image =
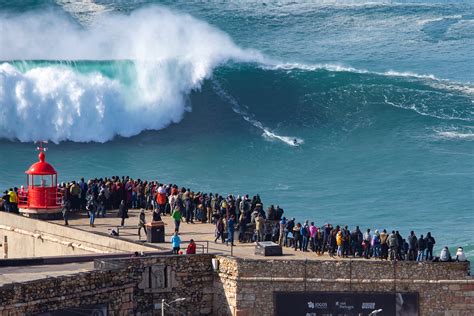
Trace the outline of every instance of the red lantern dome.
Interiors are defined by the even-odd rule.
[[[57,173],[53,166],[45,161],[45,151],[47,149],[41,146],[37,148],[40,151],[38,156],[39,161],[31,165],[29,169],[25,172],[27,175],[27,190],[19,192],[19,206],[20,210],[24,215],[38,217],[42,217],[49,214],[61,212],[60,193],[57,186]]]
[[[44,151],[40,151],[39,156],[38,154],[39,161],[30,166],[30,168],[24,173],[31,175],[56,175],[57,173],[53,166],[46,162],[45,161],[45,155]]]

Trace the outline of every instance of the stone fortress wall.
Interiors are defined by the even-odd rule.
[[[399,262],[395,263],[359,260],[330,261],[318,260],[245,259],[209,254],[188,256],[182,255],[96,260],[96,270],[57,278],[48,278],[17,284],[10,284],[0,287],[0,314],[5,315],[36,314],[52,310],[66,310],[74,307],[104,304],[110,315],[160,315],[161,299],[172,300],[182,297],[187,299],[174,306],[187,315],[274,315],[274,291],[384,292],[406,291],[419,293],[420,315],[474,315],[474,280],[468,275],[469,263],[427,263]]]
[[[0,314],[13,316],[20,315],[33,315],[56,310],[67,311],[76,307],[83,307],[84,311],[90,306],[105,305],[109,316],[122,315],[135,315],[139,314],[150,315],[160,309],[155,304],[160,303],[162,299],[172,300],[181,297],[188,297],[188,300],[175,306],[182,312],[194,314],[212,314],[213,292],[213,270],[210,262],[213,255],[204,254],[192,256],[163,256],[96,261],[96,270],[74,274],[69,276],[53,277],[21,283],[12,283],[0,287]]]
[[[474,279],[468,275],[469,263],[396,262],[356,260],[331,261],[327,260],[253,260],[224,257],[219,257],[219,271],[215,280],[215,288],[224,288],[216,296],[215,307],[230,305],[230,310],[239,315],[274,315],[274,292],[326,291],[331,292],[415,292],[419,293],[419,306],[421,315],[474,315]]]

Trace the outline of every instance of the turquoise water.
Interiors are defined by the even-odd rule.
[[[223,193],[260,193],[265,203],[280,204],[288,215],[322,224],[327,222],[383,229],[398,229],[406,236],[411,228],[421,235],[430,230],[440,245],[464,246],[470,256],[474,256],[474,54],[474,6],[467,2],[396,4],[376,3],[355,5],[349,1],[332,4],[307,2],[275,4],[271,3],[219,4],[210,3],[97,1],[93,4],[30,1],[20,4],[13,1],[0,9],[0,28],[7,31],[0,36],[0,153],[0,187],[25,183],[24,171],[36,158],[33,140],[50,139],[47,158],[58,170],[60,180],[111,175],[122,175],[177,183],[194,189]],[[300,146],[292,146],[296,137]]]

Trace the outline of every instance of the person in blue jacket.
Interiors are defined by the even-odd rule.
[[[179,254],[181,240],[178,234],[178,231],[175,231],[174,235],[171,238],[172,247],[173,251],[173,254]]]

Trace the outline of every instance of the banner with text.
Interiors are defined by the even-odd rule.
[[[293,316],[365,316],[369,315],[386,316],[418,316],[419,312],[418,293],[351,292],[275,292],[274,297],[275,315],[280,316],[292,315]]]

